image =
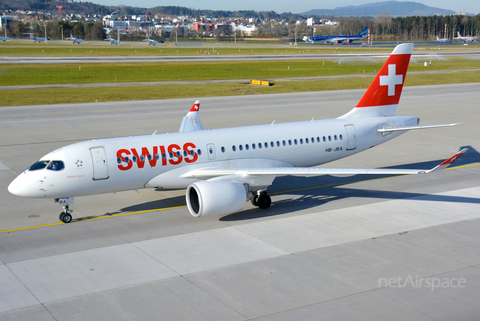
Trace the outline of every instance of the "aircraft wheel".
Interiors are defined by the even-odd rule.
[[[271,203],[271,199],[269,195],[265,193],[262,193],[258,198],[258,204],[259,208],[264,209],[266,209],[270,207]]]
[[[70,223],[72,220],[72,216],[68,213],[62,213],[60,217],[60,220],[65,223]]]
[[[259,198],[258,194],[256,194],[252,196],[251,201],[252,205],[255,206],[259,206],[258,200]]]

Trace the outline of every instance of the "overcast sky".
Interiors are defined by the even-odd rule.
[[[303,0],[299,2],[288,0],[267,1],[249,0],[238,1],[212,0],[203,1],[193,0],[177,0],[169,2],[165,1],[160,2],[157,0],[87,0],[94,3],[117,6],[122,5],[150,8],[156,6],[178,6],[199,9],[226,10],[243,10],[266,11],[274,11],[278,13],[288,12],[299,13],[314,9],[333,9],[337,7],[352,5],[358,5],[382,1],[370,0],[360,0],[356,1],[350,0],[327,1],[323,0]],[[480,0],[465,0],[460,2],[449,0],[423,0],[417,1],[413,0],[411,1],[422,3],[429,6],[445,9],[449,9],[458,12],[466,12],[476,14],[480,13]]]

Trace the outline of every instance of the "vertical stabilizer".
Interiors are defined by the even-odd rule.
[[[180,127],[179,132],[183,132],[196,131],[203,130],[203,127],[200,121],[199,116],[200,102],[198,99],[193,105],[189,112],[187,114],[183,119]]]
[[[353,118],[364,117],[387,116],[395,116],[401,95],[413,47],[413,43],[406,43],[396,46],[394,50],[362,98],[354,109],[339,118]]]

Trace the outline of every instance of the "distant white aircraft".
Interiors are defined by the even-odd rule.
[[[73,37],[73,36],[71,33],[69,38],[65,38],[68,39],[71,41],[72,41],[73,44],[79,44],[83,42],[83,41],[84,40],[80,39]]]
[[[181,123],[178,133],[158,134],[118,138],[90,140],[63,147],[42,157],[8,185],[9,192],[19,196],[39,198],[53,198],[64,207],[59,219],[68,224],[72,219],[69,207],[77,196],[150,188],[163,189],[186,188],[186,202],[190,213],[195,217],[230,214],[241,211],[249,200],[261,209],[270,207],[271,200],[266,191],[277,176],[349,175],[376,174],[380,175],[401,174],[423,174],[448,167],[467,150],[462,150],[431,169],[367,169],[311,167],[329,162],[361,152],[388,141],[410,130],[458,125],[452,124],[420,126],[418,116],[395,116],[404,83],[413,47],[413,43],[404,43],[396,47],[356,107],[344,115],[335,119],[309,121],[209,130],[204,130],[199,118],[200,101],[196,101]]]
[[[147,42],[149,46],[151,45],[155,46],[158,42],[156,40],[150,39],[148,35],[147,34],[147,39],[142,40],[144,41],[148,41]],[[164,40],[159,41],[162,43],[164,43]]]
[[[457,32],[458,36],[459,37],[454,37],[453,40],[460,40],[464,42],[465,43],[470,43],[477,42],[479,40],[478,37],[464,36],[463,38],[460,33],[461,32]]]
[[[37,42],[39,43],[42,42],[47,42],[45,41],[50,40],[50,38],[40,37],[35,37],[33,33],[25,33],[23,34],[27,34],[31,37],[29,38],[35,42],[33,43]]]
[[[9,41],[10,41],[10,38],[8,37],[4,37],[0,36],[0,40],[4,42]]]
[[[436,35],[436,40],[434,41],[441,42],[447,42],[450,40],[447,38],[440,38],[437,36]]]
[[[118,45],[120,44],[120,40],[116,40],[112,38],[111,38],[110,34],[108,39],[105,39],[105,40],[110,42],[111,45]]]

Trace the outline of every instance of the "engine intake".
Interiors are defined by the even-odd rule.
[[[244,207],[247,200],[247,191],[244,185],[238,182],[224,181],[199,181],[188,186],[186,193],[186,198],[188,209],[192,216],[196,217],[220,215],[225,215],[241,211]]]

